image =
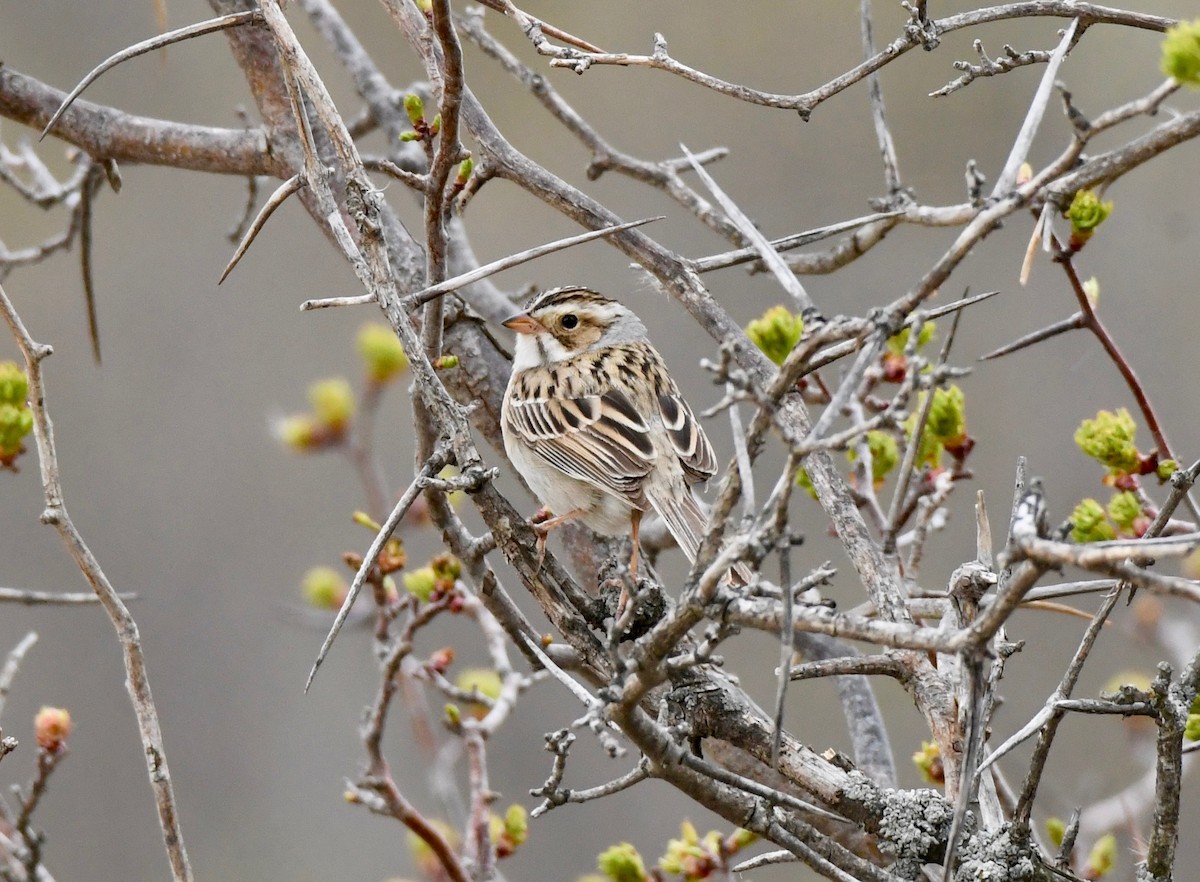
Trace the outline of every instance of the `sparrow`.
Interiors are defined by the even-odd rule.
[[[512,372],[502,403],[501,426],[506,453],[535,496],[554,516],[536,525],[541,553],[549,530],[567,521],[576,519],[600,535],[632,538],[631,576],[637,580],[640,522],[647,511],[659,515],[689,560],[694,562],[709,520],[706,508],[691,488],[716,474],[716,459],[709,441],[652,343],[640,318],[619,302],[582,286],[554,288],[534,297],[521,312],[502,323],[517,334]],[[750,582],[750,571],[740,563],[734,569],[739,582]]]

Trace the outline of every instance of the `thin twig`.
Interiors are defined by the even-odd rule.
[[[34,415],[34,429],[46,505],[41,521],[55,526],[74,561],[99,598],[117,632],[124,656],[127,689],[137,717],[150,780],[155,796],[164,842],[175,882],[190,882],[192,874],[179,822],[176,803],[156,708],[151,692],[137,624],[71,520],[64,503],[52,425],[45,404],[45,393],[41,363],[53,350],[33,340],[1,285],[0,308],[24,357],[29,388],[29,402]]]
[[[100,76],[122,62],[180,41],[230,28],[262,22],[262,15],[257,9],[222,16],[174,30],[137,43],[111,56],[87,74],[67,96],[45,125],[39,136],[39,140],[43,139],[62,115],[85,89]]]
[[[247,229],[231,258],[222,272],[217,282],[218,286],[226,279],[247,251],[259,232],[276,209],[291,195],[297,192],[306,184],[302,175],[297,174],[289,178],[276,189],[268,199]]]
[[[2,716],[11,687],[20,665],[29,649],[38,641],[37,632],[31,631],[12,648],[6,656],[3,667],[0,671],[0,716]]]

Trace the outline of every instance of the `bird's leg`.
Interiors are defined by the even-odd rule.
[[[585,509],[581,508],[574,509],[561,516],[553,516],[548,509],[542,508],[531,519],[530,524],[537,537],[538,558],[535,574],[540,571],[545,555],[545,550],[549,532],[559,525],[586,513]]]
[[[632,550],[630,564],[630,573],[632,582],[636,589],[638,577],[639,539],[640,522],[642,515],[642,511],[635,508],[631,510],[631,528]],[[617,609],[617,618],[619,619],[623,613],[628,600],[628,589],[623,586]]]

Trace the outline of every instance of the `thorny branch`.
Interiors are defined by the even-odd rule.
[[[70,181],[26,183],[0,155],[0,181],[34,203],[68,204],[99,163],[142,162],[282,180],[229,261],[228,274],[281,201],[294,192],[357,274],[365,294],[304,303],[304,307],[379,304],[411,359],[418,444],[413,480],[365,557],[317,661],[319,665],[363,584],[376,588],[380,687],[361,731],[369,769],[349,786],[357,801],[406,825],[428,845],[451,880],[496,878],[496,852],[488,834],[487,738],[507,719],[530,678],[511,667],[505,641],[585,704],[584,725],[615,755],[620,738],[642,752],[634,768],[609,783],[578,791],[562,789],[572,732],[549,736],[554,759],[540,809],[605,797],[651,777],[662,779],[721,816],[765,836],[829,879],[912,879],[924,864],[943,861],[949,879],[955,854],[979,856],[1003,825],[1026,830],[1059,718],[1069,711],[1153,714],[1159,725],[1156,810],[1145,870],[1156,881],[1172,874],[1182,762],[1180,711],[1196,693],[1196,659],[1176,683],[1164,672],[1146,702],[1116,706],[1068,698],[1120,590],[1111,591],[1048,705],[1017,735],[1040,737],[1029,773],[1007,818],[989,804],[958,841],[977,766],[972,755],[996,687],[975,704],[987,656],[1009,651],[1004,629],[1047,571],[1068,565],[1195,603],[1200,590],[1192,581],[1151,571],[1152,559],[1191,551],[1197,534],[1158,538],[1183,490],[1143,538],[1079,547],[1046,533],[1026,493],[998,572],[980,550],[978,584],[997,591],[963,614],[954,591],[932,596],[915,584],[923,548],[942,521],[969,445],[948,478],[921,451],[936,389],[957,375],[945,362],[927,376],[916,344],[926,304],[985,238],[1022,208],[1063,207],[1078,189],[1112,181],[1200,133],[1200,113],[1181,113],[1102,153],[1083,153],[1095,134],[1158,109],[1175,88],[1169,84],[1087,122],[1066,101],[1072,137],[1060,155],[1019,179],[1065,56],[1097,24],[1164,31],[1170,19],[1069,0],[1030,0],[930,19],[924,3],[904,4],[910,18],[891,41],[877,50],[869,2],[862,6],[864,61],[817,88],[787,96],[722,80],[672,57],[660,33],[649,55],[608,52],[503,0],[486,3],[519,27],[551,68],[645,67],[754,105],[811,115],[818,106],[865,79],[887,187],[886,211],[771,242],[705,169],[726,149],[652,162],[619,151],[532,66],[522,62],[471,12],[455,14],[448,0],[382,3],[421,62],[442,121],[413,151],[394,144],[409,125],[399,96],[327,0],[299,3],[343,65],[366,109],[349,127],[276,0],[252,10],[213,0],[219,19],[134,46],[101,65],[67,97],[13,70],[0,67],[0,114],[51,132],[86,151]],[[571,568],[551,555],[539,562],[531,530],[497,488],[475,436],[497,445],[499,403],[508,372],[506,355],[472,312],[499,319],[512,301],[488,277],[565,243],[478,265],[460,218],[479,186],[504,179],[616,246],[683,307],[722,348],[717,378],[729,392],[723,405],[752,408],[696,563],[683,586],[638,585],[625,616],[586,591],[607,563],[608,548],[577,528],[565,528]],[[940,95],[1027,64],[1047,63],[1046,73],[989,199],[925,206],[903,188],[877,73],[918,46],[934,50],[945,33],[1039,15],[1070,20],[1056,48],[989,58],[976,40],[980,64],[955,63],[965,73]],[[957,818],[943,798],[898,790],[878,707],[840,691],[873,719],[855,753],[871,759],[875,784],[844,759],[813,752],[777,726],[721,668],[714,651],[740,627],[783,635],[787,647],[808,634],[865,641],[870,654],[816,659],[791,668],[791,677],[887,675],[915,702],[941,755],[948,800],[965,793]],[[418,632],[452,611],[467,614],[478,628],[503,687],[481,719],[450,719],[447,728],[464,744],[471,798],[462,853],[395,787],[381,739]],[[591,153],[590,180],[611,169],[658,190],[738,248],[716,258],[686,259],[518,151],[497,127],[469,85],[459,34],[513,77]],[[258,101],[261,129],[230,131],[136,118],[73,98],[107,67],[166,42],[235,25],[228,37]],[[134,634],[123,646],[144,740],[164,775],[154,783],[175,878],[189,878],[133,622],[74,530],[62,506],[48,418],[41,407],[41,361],[49,351],[33,342],[0,291],[29,372],[48,511],[114,621]],[[961,227],[951,246],[899,297],[867,316],[825,319],[796,274],[833,271],[858,259],[898,225]],[[770,585],[761,575],[768,557],[781,552],[785,584],[790,581],[790,498],[802,467],[870,603],[860,612],[795,603],[794,584]],[[386,600],[374,558],[418,494],[425,493],[433,521],[465,568],[453,591],[427,603]],[[697,274],[747,261],[768,268],[804,314],[805,334],[778,366],[766,360]],[[414,240],[367,174],[371,169],[401,179],[422,198],[423,236]],[[493,551],[511,565],[562,639],[546,646],[499,581]],[[891,505],[885,510],[873,485],[874,434],[898,436],[906,453]],[[25,253],[0,252],[0,271],[44,259],[77,236],[84,199],[63,236]],[[881,380],[887,342],[908,327],[903,380],[893,389]],[[487,530],[475,537],[444,495],[466,488]],[[772,492],[739,525],[731,515],[752,477]],[[354,137],[378,127],[390,135],[386,156],[364,160]],[[476,171],[459,198],[451,179],[469,144]],[[749,563],[759,576],[751,587],[722,580],[733,563]],[[702,752],[730,744],[746,756],[736,771]],[[781,258],[778,251],[849,233],[824,251]],[[777,441],[786,464],[772,481],[759,456]],[[449,340],[464,358],[452,376],[434,370]],[[851,486],[832,454],[852,447],[858,457]],[[1138,398],[1165,459],[1165,433],[1148,400]],[[920,818],[924,836],[918,843],[891,818]],[[434,670],[424,680],[458,699],[466,698]],[[816,373],[850,355],[835,386]],[[847,826],[874,837],[871,847],[848,846]],[[820,585],[833,574],[819,567],[797,585]],[[712,203],[684,181],[689,172],[706,183]],[[434,477],[451,462],[461,470],[459,480]],[[997,800],[991,780],[980,783],[980,800]],[[1069,257],[1063,261],[1077,295],[1081,290]],[[804,396],[809,383],[820,386],[824,397]],[[978,769],[998,763],[1003,746]],[[811,417],[810,399],[826,408]]]

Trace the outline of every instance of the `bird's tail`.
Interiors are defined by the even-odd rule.
[[[668,529],[690,561],[695,562],[701,542],[708,527],[709,514],[705,505],[689,491],[683,494],[673,493],[665,494],[665,498],[660,498],[656,495],[648,495],[649,500],[656,513],[662,518]],[[744,563],[738,563],[731,570],[730,574],[735,583],[748,584],[753,580],[753,573]]]

